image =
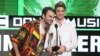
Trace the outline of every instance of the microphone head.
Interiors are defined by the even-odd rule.
[[[59,25],[55,24],[55,28],[58,28],[58,26]]]

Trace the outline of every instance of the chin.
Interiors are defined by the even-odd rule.
[[[54,23],[52,22],[48,23],[50,24]]]
[[[51,23],[46,24],[49,25],[51,25]]]
[[[59,20],[63,19],[63,17],[58,17]]]
[[[49,24],[47,25],[49,25],[53,24],[51,23]]]

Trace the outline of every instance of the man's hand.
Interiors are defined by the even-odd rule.
[[[62,54],[66,49],[65,46],[60,46],[59,50],[57,52],[58,54]]]
[[[20,54],[16,54],[16,56],[20,56]]]
[[[18,49],[18,45],[16,43],[12,42],[14,49],[14,51],[16,56],[20,56],[19,50]]]
[[[50,54],[52,53],[52,47],[48,47],[47,49],[46,47],[46,51]]]

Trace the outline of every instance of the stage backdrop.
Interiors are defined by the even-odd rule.
[[[28,21],[32,21],[36,20],[40,17],[42,9],[47,6],[52,6],[50,7],[54,8],[55,4],[60,1],[63,1],[65,4],[67,9],[66,10],[66,15],[64,16],[69,16],[65,18],[67,19],[68,18],[71,20],[75,20],[76,24],[76,26],[78,37],[78,47],[77,49],[73,49],[73,51],[72,55],[75,56],[100,56],[100,0],[0,0],[0,56],[8,56],[9,51],[12,47],[12,45],[10,39],[11,35],[15,33],[15,31],[17,31],[24,23]],[[42,56],[47,56],[47,53],[44,52]]]
[[[67,9],[66,10],[66,15],[71,16],[92,16],[97,15],[95,16],[100,16],[100,12],[99,14],[100,10],[100,1],[98,0],[0,0],[0,15],[29,15],[40,16],[41,15],[41,11],[44,7],[48,6],[52,6],[50,7],[54,8],[55,4],[60,1],[63,1],[65,4]]]
[[[75,49],[73,49],[73,56],[96,56],[100,55],[100,17],[96,17],[92,16],[91,17],[83,16],[78,17],[80,16],[68,16],[70,17],[65,17],[66,19],[70,19],[70,21],[73,20],[75,20],[76,24],[77,31],[78,37],[78,47]],[[9,51],[12,47],[12,45],[10,39],[10,38],[15,32],[16,31],[26,22],[29,21],[33,21],[38,19],[40,17],[38,16],[9,16],[5,15],[4,17],[4,15],[0,15],[0,56],[8,56]],[[43,56],[46,56],[46,54],[44,51]]]

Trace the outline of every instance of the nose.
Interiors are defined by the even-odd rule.
[[[51,24],[52,23],[54,19],[55,18],[51,18],[50,22],[51,20]]]
[[[52,17],[51,20],[52,21],[55,19]]]

